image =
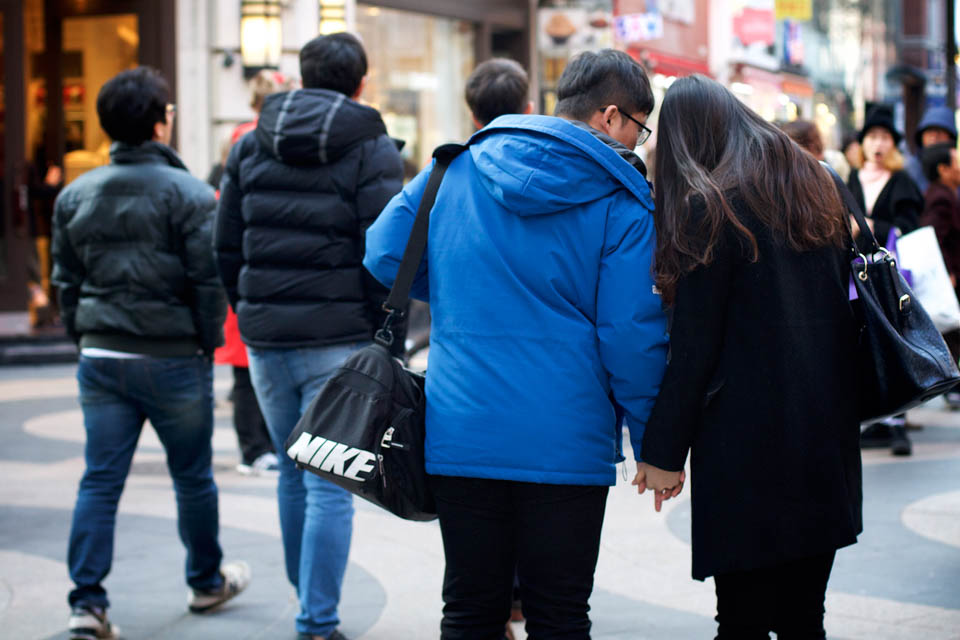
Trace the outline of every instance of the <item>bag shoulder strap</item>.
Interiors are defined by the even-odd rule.
[[[849,212],[853,215],[860,230],[861,235],[865,238],[873,253],[880,252],[880,247],[874,235],[866,221],[864,214],[855,200],[851,192],[834,169],[828,163],[821,161],[820,163],[827,171],[831,175],[840,196]],[[855,253],[859,253],[856,249],[856,245],[854,241],[851,248]]]
[[[420,202],[410,235],[394,282],[387,299],[383,307],[388,313],[383,326],[376,334],[376,340],[387,347],[394,342],[390,326],[398,319],[403,317],[408,300],[410,291],[425,250],[427,242],[430,214],[445,173],[453,159],[468,148],[464,144],[447,144],[436,148],[433,154],[435,162]]]

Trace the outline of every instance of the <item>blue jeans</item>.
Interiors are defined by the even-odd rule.
[[[110,606],[102,582],[111,569],[117,507],[145,419],[150,420],[164,448],[177,499],[179,536],[186,549],[186,581],[192,589],[219,589],[223,579],[219,571],[222,553],[218,540],[218,495],[212,472],[213,392],[210,360],[202,357],[117,359],[80,357],[77,375],[86,436],[85,455],[86,469],[80,483],[69,540],[68,561],[70,575],[75,587],[69,595],[69,605]]]
[[[297,591],[301,609],[296,621],[297,632],[326,636],[339,625],[338,608],[352,533],[353,502],[350,493],[313,474],[300,471],[286,453],[285,443],[299,419],[325,382],[349,355],[364,345],[360,342],[326,347],[282,349],[248,348],[251,379],[279,459],[278,501],[287,576]]]

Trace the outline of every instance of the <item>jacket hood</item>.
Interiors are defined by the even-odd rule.
[[[334,162],[362,141],[386,134],[386,128],[378,111],[354,101],[339,92],[321,89],[300,89],[267,96],[255,132],[257,142],[267,153],[287,164],[326,164]]]
[[[958,135],[955,120],[954,112],[947,107],[932,107],[927,110],[918,125],[915,134],[915,140],[918,148],[922,147],[922,133],[927,129],[935,127],[946,130],[956,143]]]
[[[504,207],[520,216],[551,214],[600,199],[626,187],[646,208],[653,210],[653,205],[649,185],[641,172],[586,128],[556,117],[533,115],[511,115],[499,117],[470,139],[470,152],[481,182],[490,195]]]

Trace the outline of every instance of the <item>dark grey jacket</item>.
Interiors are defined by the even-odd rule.
[[[256,129],[239,140],[231,151],[223,178],[215,234],[215,246],[220,274],[238,318],[241,335],[247,345],[265,348],[318,346],[371,339],[383,316],[380,308],[388,292],[362,266],[365,230],[402,186],[402,163],[396,143],[388,137],[379,112],[334,91],[306,89],[268,96]]]
[[[82,175],[61,192],[55,203],[53,239],[54,281],[59,290],[62,317],[69,333],[80,340],[79,344],[159,356],[182,356],[211,352],[222,343],[222,325],[225,315],[225,297],[217,276],[210,245],[215,201],[213,189],[190,175],[173,149],[153,141],[137,146],[116,143],[110,148],[111,163]]]

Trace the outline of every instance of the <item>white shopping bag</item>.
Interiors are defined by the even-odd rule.
[[[960,328],[960,306],[948,274],[933,227],[926,226],[898,238],[896,244],[901,268],[909,270],[912,277],[912,289],[938,330],[943,333]]]

